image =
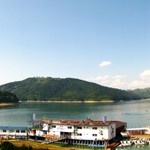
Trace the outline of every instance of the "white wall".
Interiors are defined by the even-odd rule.
[[[27,136],[27,132],[26,130],[23,134],[20,129],[19,132],[16,132],[16,130],[6,130],[6,132],[3,132],[3,130],[0,130],[0,135],[4,136],[2,135],[11,136]]]
[[[74,132],[74,126],[64,125],[56,125],[55,129],[53,126],[50,126],[50,130],[57,132]]]
[[[107,126],[101,126],[96,128],[98,129],[95,129],[91,126],[82,126],[82,129],[79,129],[78,127],[71,125],[53,125],[43,124],[43,130],[49,131],[47,133],[47,134],[54,135],[56,135],[60,137],[62,135],[59,133],[63,132],[67,133],[71,133],[71,138],[74,139],[92,140],[109,140],[115,137],[116,135],[116,129],[115,124],[111,124]],[[41,135],[41,137],[43,133],[41,131],[37,131],[36,135]]]
[[[76,139],[91,140],[97,140],[95,139],[99,140],[110,139],[112,138],[109,136],[109,127],[103,126],[105,127],[98,127],[97,129],[93,129],[93,127],[88,126],[82,127],[82,129],[77,129],[77,130],[74,134],[73,132],[71,137],[72,139]]]

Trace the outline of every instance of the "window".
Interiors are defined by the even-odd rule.
[[[78,133],[77,136],[82,136],[82,134],[80,133]]]
[[[77,127],[78,129],[82,129],[82,127]]]
[[[9,133],[13,133],[14,131],[15,130],[10,130]]]
[[[97,127],[93,127],[94,130],[97,130]]]
[[[92,136],[97,136],[97,134],[92,134]]]
[[[53,124],[52,128],[56,128],[55,124],[54,126]]]
[[[19,133],[21,131],[17,130],[16,129],[16,133]]]
[[[25,130],[21,130],[21,133],[25,133]]]
[[[3,132],[6,132],[6,130],[3,130]]]
[[[72,129],[72,127],[70,126],[68,126],[68,129]]]

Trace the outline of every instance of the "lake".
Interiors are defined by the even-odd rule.
[[[107,116],[108,121],[109,120],[117,120],[125,122],[127,122],[128,127],[138,127],[149,126],[150,124],[150,101],[148,100],[143,100],[139,101],[120,102],[116,103],[59,103],[33,102],[28,103],[24,102],[11,106],[0,107],[0,125],[29,126],[30,126],[30,121],[33,113],[34,114],[35,113],[38,119],[39,118],[54,119],[54,120],[65,119],[86,120],[84,119],[89,118],[95,120],[102,120],[103,116]],[[140,150],[144,147],[139,147]],[[127,149],[126,147],[127,150],[131,150],[131,148]],[[143,150],[146,150],[145,146]],[[134,148],[133,146],[132,149]]]

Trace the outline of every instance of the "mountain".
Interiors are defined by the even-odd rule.
[[[150,88],[145,88],[143,89],[136,89],[129,92],[131,92],[135,94],[142,95],[140,96],[144,99],[146,99],[150,98]]]
[[[34,77],[32,78],[28,78],[22,81],[19,81],[6,84],[0,86],[0,90],[6,90],[15,94],[16,94],[19,99],[23,101],[30,100],[42,100],[49,101],[47,100],[58,101],[64,101],[62,100],[69,101],[93,101],[112,100],[114,101],[139,99],[142,98],[138,95],[128,91],[118,89],[110,88],[93,83],[77,79],[71,78],[67,78],[63,79],[61,78],[57,78],[45,77],[47,78],[41,77]]]
[[[17,103],[19,100],[15,94],[5,91],[0,91],[0,103]]]

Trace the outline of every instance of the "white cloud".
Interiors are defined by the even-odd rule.
[[[141,80],[136,80],[132,81],[129,85],[130,89],[144,88],[148,86],[145,84],[148,84]]]
[[[103,61],[98,65],[101,67],[103,67],[111,65],[111,62],[109,61]]]
[[[144,70],[141,74],[140,72],[139,78],[135,80],[130,83],[130,87],[135,88],[143,88],[150,87],[150,70]]]
[[[150,79],[150,70],[145,70],[140,74],[140,78],[144,79],[142,80],[149,79]]]
[[[125,77],[127,76],[123,75],[117,74],[119,75],[115,75],[111,77],[114,79],[120,79],[120,80],[124,78]]]
[[[125,75],[117,74],[113,76],[107,75],[101,76],[91,77],[87,79],[85,79],[91,82],[94,82],[101,85],[109,87],[117,88],[122,89],[132,89],[143,88],[150,87],[150,70],[145,70],[137,76],[138,77],[134,79],[129,81],[128,77]]]
[[[127,83],[123,81],[123,78],[126,76],[122,75],[115,75],[113,76],[105,75],[103,76],[91,77],[85,80],[91,81],[89,82],[94,82],[101,85],[115,88],[124,89],[127,85]]]

